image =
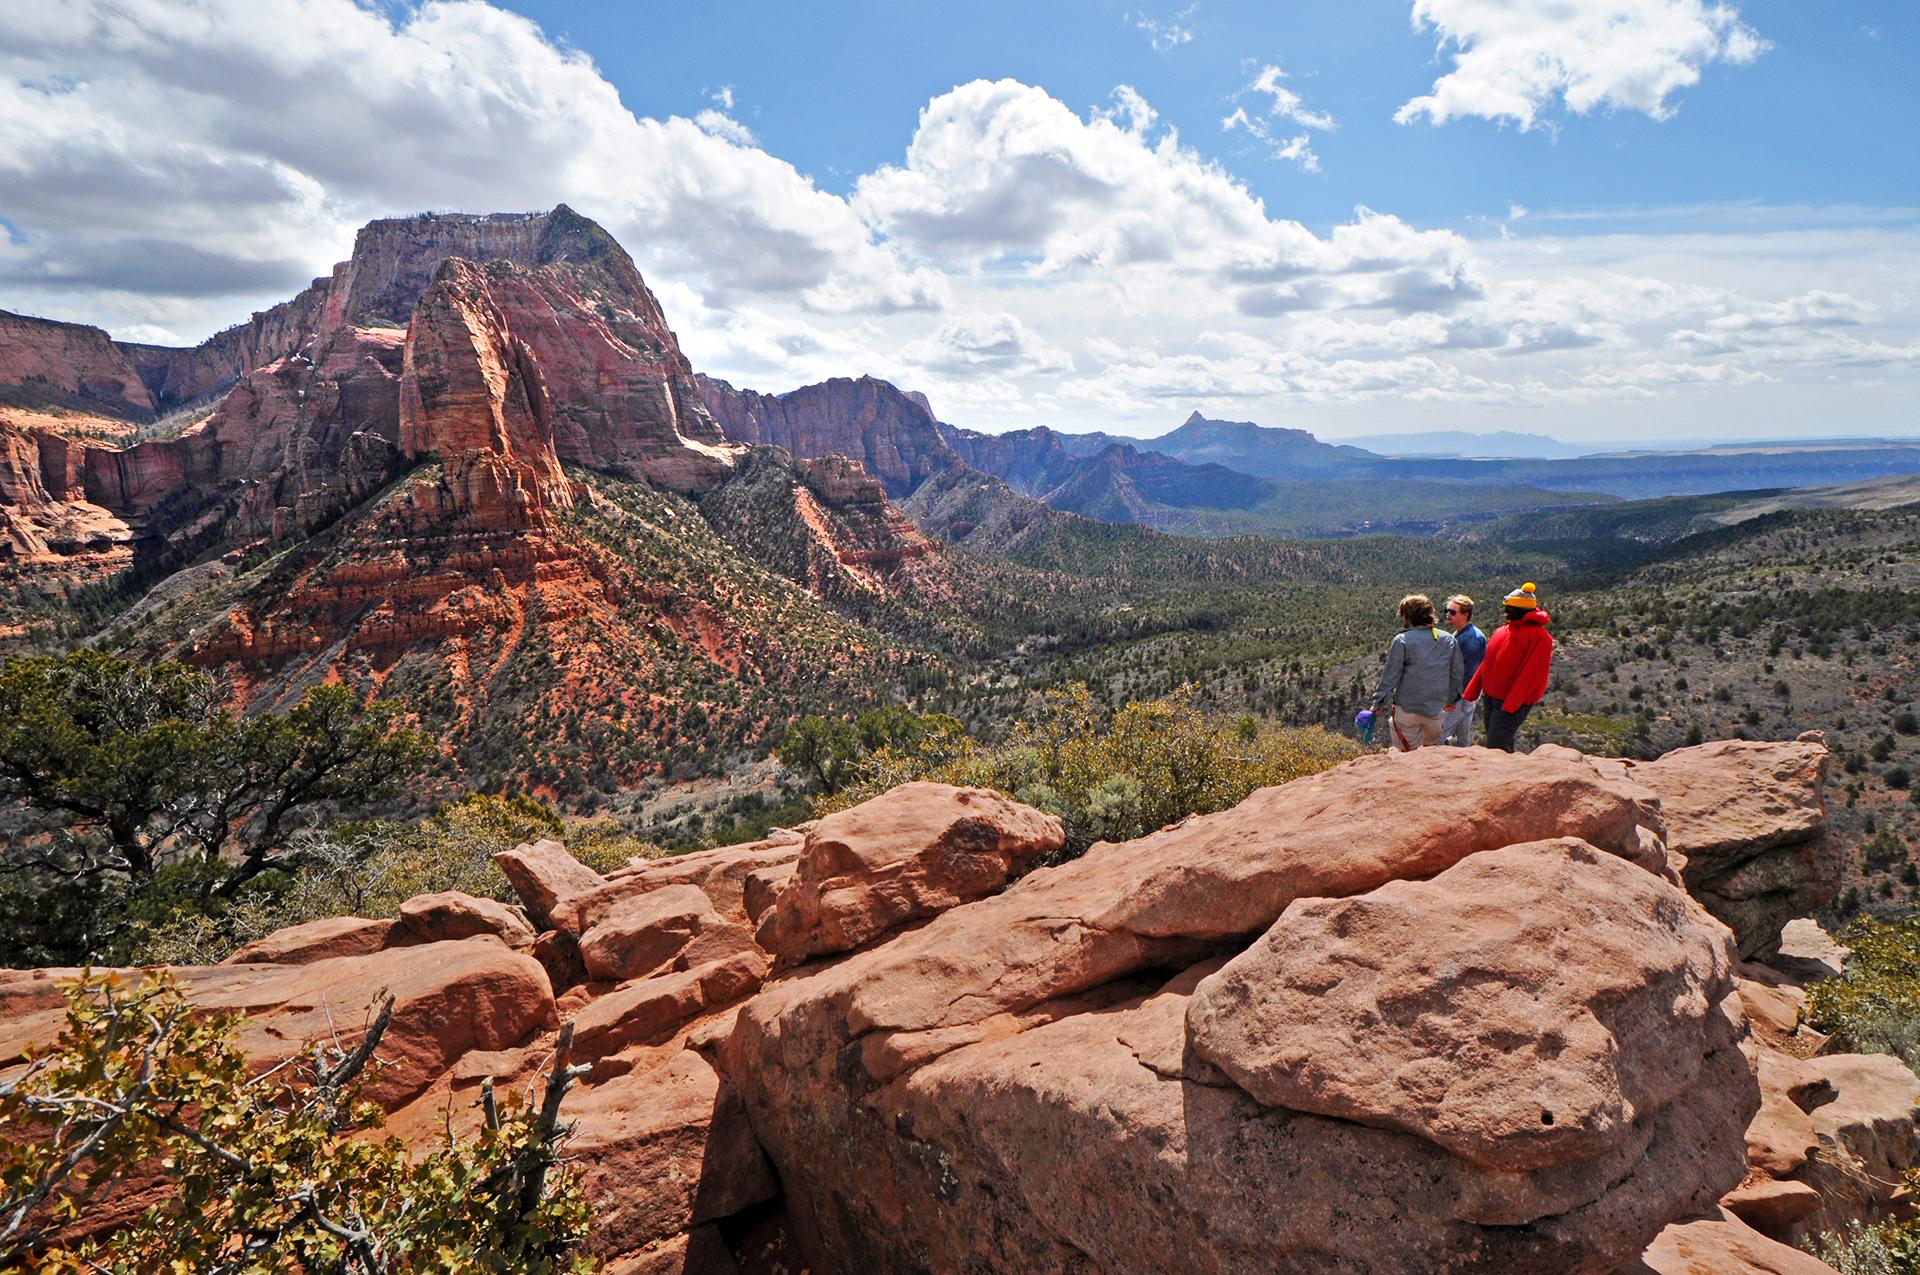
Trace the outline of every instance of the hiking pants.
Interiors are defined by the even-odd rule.
[[[1490,696],[1483,697],[1488,710],[1486,717],[1486,747],[1515,753],[1517,733],[1531,711],[1532,704],[1523,705],[1510,712],[1503,708],[1500,702]]]
[[[1403,707],[1395,707],[1392,711],[1390,728],[1392,745],[1395,751],[1410,752],[1427,745],[1439,744],[1441,737],[1441,717],[1414,713]]]
[[[1460,700],[1454,708],[1443,712],[1441,743],[1464,747],[1471,746],[1474,742],[1473,729],[1478,701]]]

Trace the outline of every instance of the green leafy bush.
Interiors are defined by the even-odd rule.
[[[1185,691],[1164,698],[1130,703],[1106,719],[1086,686],[1078,684],[1042,695],[1035,710],[1016,723],[1006,743],[992,746],[971,739],[952,718],[932,718],[909,737],[859,758],[855,780],[822,801],[822,812],[857,804],[901,783],[919,779],[991,788],[1061,817],[1067,829],[1067,854],[1079,854],[1095,841],[1135,838],[1194,813],[1208,813],[1234,806],[1254,790],[1323,770],[1359,754],[1357,744],[1318,727],[1284,727],[1247,715],[1232,717],[1203,712]]]
[[[234,1042],[241,1016],[197,1011],[163,975],[130,986],[110,976],[91,976],[67,987],[67,1024],[57,1040],[0,1088],[0,1269],[30,1267],[47,1275],[137,1275],[159,1271],[222,1275],[573,1275],[593,1268],[575,1249],[591,1222],[588,1207],[558,1156],[567,1131],[558,1122],[559,1102],[579,1072],[567,1065],[568,1035],[563,1034],[541,1100],[496,1102],[488,1086],[478,1136],[416,1156],[397,1137],[380,1137],[381,1110],[355,1099],[356,1081],[375,1056],[393,1007],[388,1000],[352,1046],[326,1041],[257,1077]],[[63,1243],[61,1231],[86,1218],[88,1202],[114,1184],[158,1172],[168,1188],[163,1198],[103,1240]]]
[[[1838,1046],[1845,1051],[1894,1053],[1910,1066],[1920,1065],[1920,916],[1889,925],[1861,916],[1841,932],[1840,940],[1852,949],[1845,977],[1816,983],[1809,989],[1807,1017],[1814,1027],[1835,1036]]]
[[[412,823],[374,821],[316,830],[297,841],[298,868],[266,880],[221,912],[183,911],[144,932],[135,952],[142,963],[215,964],[239,946],[280,928],[332,916],[392,917],[411,896],[450,890],[512,902],[517,899],[492,856],[524,842],[547,838],[565,839],[570,853],[595,870],[608,871],[637,858],[654,858],[663,853],[657,845],[628,837],[606,822],[566,825],[552,809],[529,797],[473,794],[441,806],[431,817]]]

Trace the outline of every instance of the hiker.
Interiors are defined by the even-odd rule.
[[[1465,700],[1474,701],[1485,695],[1486,746],[1514,753],[1517,733],[1533,706],[1543,698],[1548,683],[1553,640],[1547,629],[1551,618],[1538,604],[1536,584],[1530,581],[1504,598],[1506,622],[1488,637],[1482,662],[1462,695]]]
[[[1416,594],[1402,598],[1397,611],[1404,629],[1390,643],[1386,664],[1371,704],[1376,713],[1389,713],[1390,738],[1396,751],[1411,751],[1440,741],[1443,709],[1462,694],[1463,670],[1461,653],[1453,635],[1437,627],[1433,604],[1426,595]]]
[[[1453,632],[1462,657],[1463,677],[1470,682],[1479,667],[1487,647],[1487,636],[1471,622],[1475,602],[1467,595],[1457,594],[1446,599],[1444,619]],[[1474,744],[1473,731],[1477,705],[1476,701],[1463,699],[1446,706],[1442,724],[1442,743],[1463,747]]]

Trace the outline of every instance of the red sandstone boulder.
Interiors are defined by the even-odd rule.
[[[590,978],[613,982],[644,978],[671,967],[678,970],[744,952],[757,951],[752,935],[741,926],[731,924],[717,912],[706,894],[694,885],[676,885],[629,898],[614,907],[579,939],[579,953]]]
[[[759,989],[767,971],[766,957],[756,948],[685,970],[627,982],[589,1002],[574,1016],[575,1042],[583,1056],[607,1055],[636,1044],[655,1045],[671,1039],[678,1030],[703,1014],[737,1002]]]
[[[542,839],[495,854],[494,859],[523,903],[531,920],[541,927],[551,926],[554,908],[563,899],[588,892],[604,884],[605,878],[570,855],[560,841]]]
[[[1200,984],[1190,1000],[1188,1027],[1192,1050],[1264,1104],[1406,1130],[1488,1170],[1523,1172],[1574,1162],[1600,1163],[1637,1138],[1636,1126],[1693,1087],[1716,1025],[1710,1021],[1733,991],[1730,937],[1677,888],[1575,839],[1522,844],[1473,856],[1429,880],[1394,882],[1359,897],[1296,901],[1254,945]],[[1727,1100],[1758,1105],[1736,1091]]]
[[[818,954],[850,950],[895,927],[998,890],[1014,870],[1036,856],[1065,844],[1060,820],[987,790],[916,781],[824,818],[808,833],[793,874],[758,925],[758,940],[781,964],[792,965]]]
[[[622,901],[673,885],[695,885],[705,892],[716,910],[731,921],[744,924],[748,918],[742,901],[746,878],[756,871],[792,864],[800,853],[801,837],[791,835],[648,861],[609,876],[600,886],[566,898],[554,906],[552,924],[580,935],[604,917]]]
[[[456,891],[448,891],[413,897],[404,902],[399,909],[399,923],[411,937],[421,942],[434,942],[490,935],[515,948],[530,948],[537,937],[525,918],[506,904]]]
[[[335,916],[284,928],[245,945],[227,958],[222,964],[262,964],[295,965],[336,957],[365,955],[385,948],[401,928],[397,921]]]
[[[1828,837],[1824,793],[1829,753],[1818,731],[1791,742],[1720,741],[1672,751],[1655,761],[1632,765],[1631,777],[1660,795],[1670,848],[1686,856],[1685,880],[1689,892],[1735,931],[1742,957],[1773,951],[1785,921],[1815,912],[1839,892],[1844,855]]]
[[[592,1255],[631,1263],[614,1269],[703,1271],[711,1267],[660,1266],[663,1254],[688,1245],[687,1235],[702,1225],[775,1197],[779,1190],[735,1092],[700,1055],[683,1050],[657,1067],[637,1070],[592,1087],[567,1102],[563,1114],[576,1125],[565,1152],[585,1193],[597,1205],[587,1249]],[[695,1238],[696,1251],[707,1246]]]
[[[394,997],[394,1016],[380,1046],[381,1067],[368,1079],[364,1096],[391,1109],[414,1097],[468,1053],[507,1048],[556,1023],[549,980],[537,962],[488,936],[335,958],[289,966],[249,964],[173,969],[188,999],[202,1008],[240,1010],[248,1016],[238,1042],[257,1067],[272,1066],[319,1039],[357,1039],[383,993]],[[54,1039],[65,1020],[59,985],[78,976],[74,970],[0,971],[0,1068],[19,1060],[28,1046]]]
[[[1716,1209],[1699,1218],[1674,1224],[1664,1229],[1640,1259],[1620,1268],[1616,1275],[1836,1275],[1832,1268],[1806,1253],[1758,1234],[1725,1209]]]
[[[1905,1170],[1920,1164],[1920,1079],[1898,1058],[1886,1054],[1821,1056],[1808,1060],[1806,1068],[1831,1088],[1832,1098],[1813,1107],[1809,1115],[1821,1148],[1798,1176],[1821,1192],[1822,1207],[1807,1224],[1812,1230],[1835,1229],[1852,1220],[1877,1221],[1889,1215]]]
[[[766,985],[715,1044],[781,1177],[797,1243],[816,1273],[891,1270],[1257,1272],[1400,1271],[1607,1272],[1641,1251],[1670,1220],[1710,1208],[1745,1172],[1744,1129],[1757,1104],[1722,931],[1665,879],[1666,862],[1644,789],[1573,759],[1426,749],[1409,757],[1370,756],[1121,846],[1109,844],[837,961],[804,967]],[[1499,954],[1486,979],[1436,963],[1400,1002],[1383,990],[1373,1026],[1356,1011],[1354,1041],[1425,1031],[1421,1010],[1460,1035],[1482,1006],[1536,1062],[1542,1083],[1614,1069],[1620,1101],[1588,1100],[1592,1130],[1543,1156],[1498,1150],[1538,1144],[1489,1118],[1478,1141],[1443,1131],[1445,1113],[1391,1128],[1261,1102],[1202,1052],[1197,989],[1300,899],[1358,896],[1486,855],[1498,868],[1504,846],[1576,835],[1592,849],[1564,849],[1526,893],[1514,930],[1546,941],[1547,958]],[[1606,1061],[1569,1026],[1583,1001],[1577,993],[1528,1019],[1520,971],[1551,963],[1560,981],[1595,991],[1588,1012],[1614,1032],[1622,1056]],[[1413,909],[1384,957],[1410,962],[1463,943],[1448,908]],[[1436,1060],[1428,1089],[1471,1092],[1470,1066]],[[1444,1138],[1535,1167],[1490,1169],[1448,1148]],[[1521,1066],[1507,1066],[1503,1083],[1538,1121]],[[1459,896],[1489,921],[1497,904],[1488,886]],[[1556,908],[1589,928],[1535,935]],[[1245,1033],[1251,1053],[1285,1047],[1251,1025]]]

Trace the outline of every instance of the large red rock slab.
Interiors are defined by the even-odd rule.
[[[530,948],[536,940],[536,934],[525,918],[506,904],[457,891],[445,891],[412,897],[401,904],[399,911],[399,924],[410,937],[421,942],[438,942],[490,935],[515,948]]]
[[[694,885],[706,892],[715,909],[730,920],[744,924],[748,919],[743,903],[744,882],[755,870],[793,864],[802,847],[799,837],[783,837],[670,857],[610,876],[602,886],[566,898],[553,908],[552,922],[555,926],[581,935],[622,901],[673,885]]]
[[[1473,856],[1428,880],[1394,882],[1359,897],[1298,900],[1253,946],[1201,983],[1191,998],[1188,1027],[1193,1051],[1264,1104],[1406,1130],[1488,1170],[1523,1171],[1603,1158],[1634,1135],[1637,1118],[1669,1104],[1692,1086],[1706,1051],[1711,1015],[1733,990],[1731,936],[1673,885],[1573,838],[1521,844]]]
[[[1749,1226],[1772,1239],[1789,1242],[1802,1222],[1821,1208],[1823,1198],[1815,1187],[1796,1180],[1781,1180],[1750,1173],[1749,1179],[1721,1200],[1722,1207]]]
[[[674,885],[621,901],[579,939],[579,952],[589,978],[614,982],[644,978],[672,966],[679,969],[755,949],[754,937],[742,926],[729,923],[714,908],[706,893],[694,885]]]
[[[606,877],[576,860],[558,840],[542,839],[496,853],[494,859],[521,900],[534,924],[543,928],[551,925],[554,908],[561,900],[590,891],[604,884]]]
[[[1678,1212],[1708,1207],[1742,1175],[1741,1141],[1752,1083],[1728,1017],[1685,1094],[1641,1119],[1613,1155],[1529,1172],[1486,1172],[1422,1137],[1264,1105],[1189,1056],[1184,1035],[1189,1001],[1179,978],[1165,990],[956,1049],[886,1085],[863,1087],[855,1046],[818,1039],[781,1041],[777,1071],[743,1057],[739,1030],[727,1053],[760,1137],[779,1169],[802,1252],[820,1275],[889,1270],[1033,1272],[1262,1272],[1397,1271],[1604,1272],[1635,1254]]]
[[[1616,1275],[1837,1275],[1831,1267],[1804,1252],[1773,1240],[1753,1230],[1725,1209],[1716,1209],[1699,1218],[1676,1223],[1664,1229],[1641,1258],[1620,1268]]]
[[[1743,957],[1772,952],[1785,921],[1810,914],[1838,895],[1844,863],[1842,849],[1828,837],[1824,790],[1830,755],[1817,731],[1790,742],[1718,741],[1667,753],[1655,761],[1631,765],[1632,778],[1659,794],[1670,846],[1688,859],[1683,875],[1690,892],[1735,931]]]
[[[1808,1224],[1810,1230],[1838,1229],[1853,1220],[1875,1221],[1887,1216],[1906,1170],[1920,1163],[1920,1078],[1897,1057],[1885,1054],[1820,1056],[1807,1061],[1806,1068],[1831,1087],[1832,1099],[1813,1107],[1809,1114],[1821,1148],[1797,1176],[1820,1190],[1824,1203]]]
[[[682,1027],[706,1013],[741,1000],[759,988],[766,974],[766,957],[756,949],[685,970],[627,982],[587,1003],[574,1017],[576,1047],[584,1058],[605,1055],[636,1044],[659,1044],[671,1038]]]
[[[193,1004],[209,1010],[238,1010],[248,1015],[237,1042],[254,1064],[263,1068],[281,1062],[317,1040],[357,1040],[382,994],[394,997],[394,1013],[378,1052],[383,1064],[368,1078],[363,1096],[391,1110],[415,1096],[469,1053],[506,1048],[555,1023],[554,1001],[546,974],[537,962],[488,936],[322,960],[296,966],[244,965],[175,968],[172,972]],[[58,987],[78,976],[75,970],[36,970],[0,976],[0,1067],[18,1061],[27,1047],[53,1040],[65,1023]]]
[[[659,1262],[701,1224],[732,1215],[779,1194],[771,1169],[755,1140],[739,1095],[698,1054],[683,1050],[661,1065],[626,1074],[569,1097],[561,1114],[577,1126],[565,1149],[585,1195],[595,1203],[594,1224],[586,1248],[601,1259]],[[641,1264],[634,1270],[654,1270],[657,1266]]]
[[[1639,1253],[1673,1218],[1709,1208],[1746,1173],[1745,1129],[1758,1104],[1723,933],[1670,883],[1647,790],[1572,758],[1424,749],[1408,757],[1369,756],[1125,845],[1108,845],[834,961],[804,965],[768,983],[715,1043],[782,1178],[798,1244],[816,1273],[913,1269],[936,1271],[1608,1271]],[[1361,895],[1399,879],[1427,879],[1477,855],[1572,835],[1600,851],[1567,868],[1604,880],[1609,930],[1646,930],[1647,947],[1575,932],[1554,937],[1559,977],[1581,985],[1634,981],[1608,962],[1647,959],[1682,916],[1719,954],[1671,990],[1702,1003],[1679,1010],[1642,998],[1645,1027],[1677,1027],[1674,1047],[1618,1016],[1626,1076],[1670,1058],[1682,1081],[1642,1080],[1614,1138],[1589,1140],[1572,1159],[1528,1169],[1489,1169],[1416,1132],[1266,1105],[1235,1083],[1188,1042],[1192,989],[1300,899]],[[1455,941],[1446,909],[1428,909],[1425,934],[1397,936],[1392,950],[1411,953]],[[1157,994],[1145,974],[1187,968]]]
[[[835,1019],[843,1036],[952,1027],[1084,991],[1141,969],[1185,966],[1227,941],[1245,942],[1268,927],[1295,898],[1359,894],[1395,879],[1430,876],[1475,853],[1567,834],[1663,873],[1665,863],[1646,860],[1638,790],[1604,778],[1582,762],[1477,749],[1437,749],[1402,755],[1374,754],[1286,785],[1260,790],[1232,810],[1189,819],[1133,842],[1097,845],[1076,861],[1031,872],[1004,893],[956,908],[835,966],[799,993],[777,984],[756,1000],[752,1016],[784,1035],[776,1021],[788,1014]]]
[[[264,964],[295,965],[342,956],[366,955],[388,946],[399,929],[397,921],[335,916],[281,929],[245,945],[230,955],[222,964]]]
[[[783,965],[796,964],[814,955],[851,950],[895,927],[999,890],[1013,871],[1038,855],[1064,846],[1062,821],[989,790],[915,781],[822,819],[805,838],[794,872],[757,928],[758,941]]]

